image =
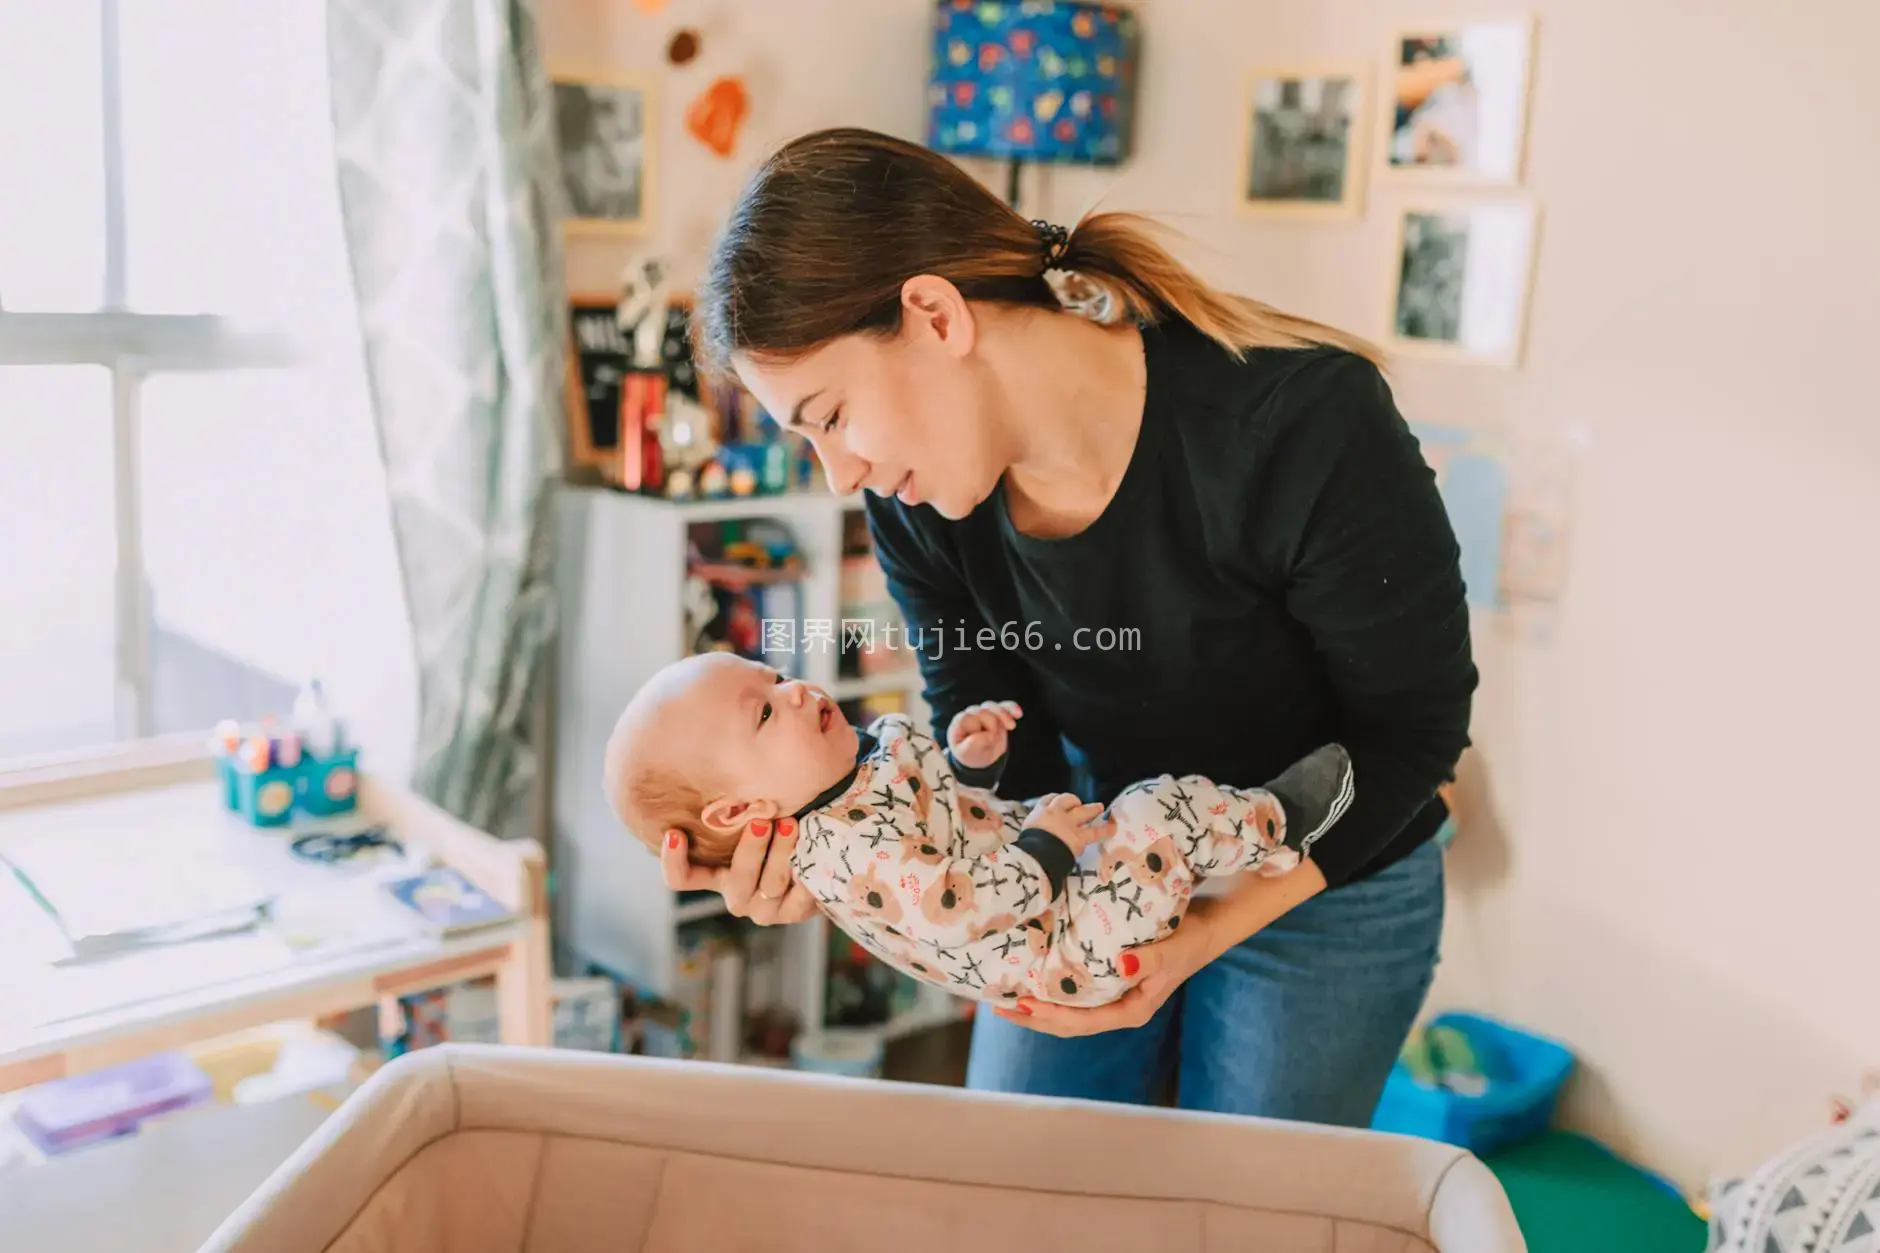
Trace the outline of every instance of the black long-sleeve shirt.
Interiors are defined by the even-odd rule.
[[[1127,784],[1163,773],[1195,773],[1235,786],[1260,786],[1323,742],[1341,741],[1354,759],[1355,802],[1311,854],[1332,888],[1378,871],[1428,840],[1446,815],[1437,794],[1466,746],[1476,674],[1457,543],[1433,477],[1379,370],[1343,349],[1254,350],[1238,361],[1179,319],[1144,330],[1148,390],[1139,441],[1116,494],[1100,517],[1077,535],[1046,541],[1018,533],[997,490],[967,518],[951,522],[929,508],[871,496],[866,506],[877,553],[920,655],[926,696],[940,735],[957,711],[980,700],[1017,700],[1023,709],[1000,791],[1015,798],[1062,790],[1106,804]]]

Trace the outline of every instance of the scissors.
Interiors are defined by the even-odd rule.
[[[292,854],[305,860],[329,864],[345,861],[372,849],[386,849],[399,855],[404,853],[403,846],[390,836],[387,827],[380,825],[352,833],[318,832],[299,836],[289,845]]]

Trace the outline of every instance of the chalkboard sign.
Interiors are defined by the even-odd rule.
[[[618,456],[621,390],[626,367],[630,357],[626,340],[616,321],[617,301],[611,297],[582,297],[570,303],[571,345],[569,355],[570,456],[576,465],[602,468]]]

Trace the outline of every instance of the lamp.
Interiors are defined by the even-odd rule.
[[[1022,161],[1115,165],[1128,157],[1137,61],[1137,17],[1128,8],[1079,0],[938,0],[935,13],[927,145],[936,151],[955,156],[1001,158],[1010,161],[1007,201],[1016,206]]]

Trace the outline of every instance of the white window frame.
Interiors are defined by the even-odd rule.
[[[10,779],[63,771],[62,762],[83,773],[136,758],[173,759],[191,742],[198,756],[206,752],[199,733],[153,739],[149,617],[143,593],[144,569],[139,471],[140,389],[149,375],[167,372],[203,372],[290,367],[302,359],[288,336],[244,327],[223,316],[137,313],[127,307],[127,242],[124,183],[120,0],[98,0],[101,32],[102,140],[105,251],[102,302],[96,312],[58,313],[7,310],[0,286],[0,366],[97,365],[110,370],[112,381],[112,470],[117,556],[115,578],[115,744],[0,762],[0,792]]]

